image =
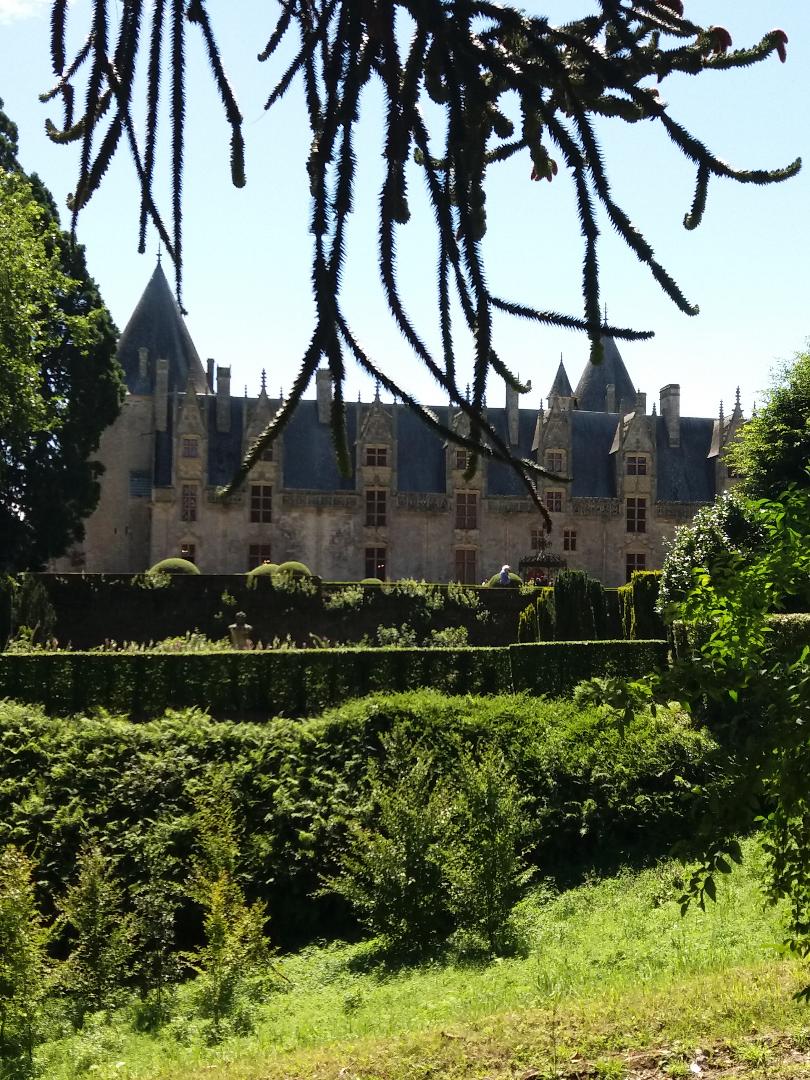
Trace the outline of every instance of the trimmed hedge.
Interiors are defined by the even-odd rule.
[[[666,663],[667,642],[607,642],[542,643],[488,648],[329,649],[194,653],[78,653],[46,652],[0,655],[0,697],[41,704],[52,714],[73,714],[99,708],[140,718],[161,715],[167,708],[201,707],[218,717],[308,716],[351,698],[375,692],[393,693],[422,687],[440,687],[448,694],[489,693],[514,691],[553,695],[564,693],[583,679],[606,674],[638,676]]]
[[[200,575],[200,570],[192,561],[177,557],[171,558],[167,558],[153,565],[146,573],[152,575],[163,573],[172,574]]]
[[[509,648],[514,689],[537,695],[557,696],[564,694],[581,681],[592,677],[615,676],[634,678],[665,667],[668,660],[668,643],[662,640],[632,641],[617,640],[589,642],[543,642],[535,644],[521,644]]]
[[[663,637],[665,632],[663,619],[656,609],[658,601],[662,575],[662,571],[634,571],[628,584],[619,588],[618,592],[621,611],[623,634],[628,639],[651,639]]]

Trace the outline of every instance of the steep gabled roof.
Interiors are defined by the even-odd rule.
[[[605,335],[601,340],[604,352],[603,361],[599,364],[588,363],[581,376],[574,395],[580,410],[602,412],[606,411],[606,397],[608,385],[612,384],[615,388],[615,406],[617,410],[622,400],[628,410],[633,408],[636,398],[636,391],[613,338]]]
[[[159,262],[119,340],[118,357],[124,370],[127,386],[131,393],[149,394],[154,391],[156,359],[169,360],[169,392],[186,390],[190,378],[199,393],[206,393],[206,376],[195,346],[186,327],[180,310]],[[141,348],[149,350],[146,374],[141,373],[139,354]]]

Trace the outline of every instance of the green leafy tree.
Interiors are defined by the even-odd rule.
[[[756,548],[762,540],[755,513],[749,502],[737,492],[732,491],[717,498],[713,504],[698,511],[692,522],[679,528],[668,548],[662,571],[657,606],[658,612],[670,621],[675,615],[676,606],[684,601],[693,585],[695,571],[712,566],[716,560],[729,551],[742,553]]]
[[[116,875],[113,860],[97,847],[88,847],[80,855],[78,861],[78,878],[58,903],[62,922],[71,934],[72,944],[70,954],[60,973],[62,985],[71,1000],[75,1026],[81,1027],[87,1014],[114,1007],[121,999],[123,987],[129,976],[132,953],[132,919],[124,910],[124,890]]]
[[[691,588],[674,610],[676,617],[701,631],[693,636],[693,655],[676,663],[671,670],[638,686],[613,686],[609,694],[622,724],[641,700],[680,701],[722,739],[728,784],[714,799],[696,834],[702,855],[682,898],[682,908],[716,899],[716,875],[728,873],[741,856],[738,843],[730,838],[758,824],[763,830],[769,862],[764,886],[771,901],[786,900],[786,944],[801,957],[810,957],[810,791],[806,782],[810,767],[810,648],[775,634],[767,616],[798,600],[805,606],[810,598],[810,487],[791,487],[777,499],[753,502],[746,511],[762,538],[755,551],[727,548],[693,571]],[[810,985],[800,995],[810,1001]]]
[[[141,1027],[149,1029],[158,1027],[169,1019],[173,991],[183,975],[184,963],[176,948],[176,919],[183,893],[177,882],[180,862],[172,855],[163,829],[156,825],[144,837],[139,857],[144,880],[132,892],[134,904],[133,937],[137,959],[135,964],[142,1004],[138,1017]]]
[[[693,230],[703,217],[710,180],[719,177],[766,185],[796,174],[800,161],[776,170],[732,168],[678,122],[654,86],[675,72],[697,75],[752,65],[774,54],[785,60],[787,36],[774,29],[753,46],[732,51],[730,33],[719,25],[699,25],[687,17],[683,0],[604,0],[560,27],[509,4],[481,4],[471,0],[314,0],[308,3],[273,5],[278,21],[258,60],[265,61],[282,53],[291,57],[266,103],[272,109],[298,77],[303,85],[312,140],[307,163],[312,199],[312,275],[316,323],[288,398],[247,456],[234,484],[241,482],[266,445],[284,428],[321,361],[329,365],[335,386],[332,420],[339,464],[348,475],[350,462],[344,400],[346,362],[349,358],[420,414],[427,424],[472,451],[471,474],[480,455],[510,463],[550,525],[531,479],[542,467],[516,458],[484,412],[486,376],[492,370],[517,389],[524,389],[498,356],[492,325],[501,312],[543,325],[577,327],[588,333],[593,361],[601,359],[603,332],[631,340],[649,333],[602,325],[598,264],[599,213],[603,212],[623,241],[680,309],[691,316],[697,312],[613,194],[594,120],[605,116],[631,124],[644,120],[659,126],[695,170],[696,184],[684,225]],[[227,77],[205,0],[154,6],[151,19],[143,18],[142,0],[94,0],[86,34],[78,35],[75,55],[67,51],[68,4],[53,0],[51,54],[57,82],[48,99],[61,98],[64,121],[48,125],[54,141],[82,143],[73,207],[75,216],[98,188],[119,143],[125,142],[136,166],[141,192],[141,250],[148,220],[155,225],[179,272],[182,268],[182,197],[186,50],[189,25],[200,34],[231,131],[231,172],[236,186],[245,184],[243,119]],[[488,169],[521,154],[532,182],[568,174],[577,204],[583,245],[582,316],[563,315],[492,293],[482,243],[487,228],[486,185]],[[362,95],[370,83],[377,83],[384,97],[384,176],[379,196],[377,266],[392,316],[418,362],[424,364],[470,422],[469,436],[451,429],[420,407],[401,379],[390,378],[364,349],[344,309],[342,291],[357,164],[355,147]],[[427,333],[408,318],[398,287],[397,234],[410,218],[409,180],[415,163],[421,170],[437,235],[438,265],[426,271],[437,279],[438,351],[426,346]],[[154,188],[161,89],[171,96],[171,211],[166,216],[157,205]],[[459,382],[455,362],[459,337],[466,335],[475,354],[475,373],[469,396]],[[134,91],[146,83],[145,131],[141,140],[133,123]],[[121,13],[118,37],[110,33],[111,15]],[[145,74],[138,61],[141,45],[149,58]],[[439,114],[440,120],[431,131],[424,117]]]
[[[461,759],[456,784],[455,810],[449,841],[445,870],[449,885],[449,907],[462,933],[483,944],[488,954],[495,955],[511,952],[519,942],[519,931],[513,916],[514,908],[531,876],[524,855],[527,827],[525,802],[503,754],[496,751],[486,751],[479,763],[468,757]]]
[[[49,934],[36,907],[31,861],[20,850],[10,845],[0,852],[0,1060],[3,1064],[3,1075],[22,1076],[33,1072],[33,1048],[42,1034],[40,1026],[42,1004],[47,990],[49,967],[45,949]]]
[[[40,569],[49,558],[63,554],[71,544],[83,538],[83,521],[98,502],[100,465],[91,459],[102,432],[117,415],[123,391],[120,369],[115,358],[116,330],[85,265],[83,249],[61,230],[52,197],[36,176],[26,176],[17,160],[16,128],[3,112],[0,100],[0,570]]]
[[[776,498],[789,484],[808,485],[808,468],[810,464],[810,351],[796,354],[793,362],[782,370],[777,383],[771,390],[763,408],[742,427],[727,453],[727,462],[742,478],[742,490],[752,498]]]
[[[195,987],[199,1013],[209,1022],[208,1037],[213,1044],[219,1042],[232,1031],[243,1032],[252,1028],[248,995],[251,977],[262,974],[269,966],[269,951],[266,929],[268,914],[262,902],[248,904],[237,878],[237,864],[239,856],[239,830],[228,780],[222,772],[213,771],[196,799],[195,820],[199,851],[193,864],[187,893],[203,910],[204,944],[186,958],[198,975]]]
[[[351,825],[346,848],[342,855],[340,874],[328,885],[345,898],[356,911],[362,923],[378,937],[393,955],[418,956],[431,952],[445,937],[450,926],[447,905],[447,889],[444,871],[447,835],[451,816],[451,803],[445,786],[436,784],[431,761],[421,754],[408,764],[400,749],[392,747],[395,760],[402,762],[401,775],[393,782],[374,767],[371,771],[370,804],[373,816],[366,825]]]

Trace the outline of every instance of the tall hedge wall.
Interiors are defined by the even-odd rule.
[[[78,653],[48,652],[0,655],[0,697],[42,704],[52,714],[70,714],[101,708],[138,717],[160,716],[167,708],[201,707],[218,717],[308,716],[343,701],[377,691],[387,693],[432,686],[451,694],[518,692],[553,695],[563,693],[584,678],[606,674],[640,675],[666,662],[666,642],[557,642],[486,648],[291,650],[254,652],[178,653]]]

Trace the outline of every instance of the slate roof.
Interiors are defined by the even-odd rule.
[[[526,489],[514,469],[507,465],[499,463],[487,464],[487,493],[496,496],[515,496],[525,498],[529,497]],[[519,409],[518,445],[511,448],[517,457],[532,458],[532,448],[537,412],[532,409]],[[508,445],[508,433],[506,409],[487,409],[487,416],[491,424]]]
[[[397,484],[400,491],[419,493],[444,493],[446,489],[446,462],[444,444],[441,438],[407,407],[398,405],[393,407],[395,419],[395,432],[397,439]],[[442,424],[450,426],[450,408],[444,407],[431,409]]]
[[[712,502],[715,496],[715,478],[714,461],[706,459],[711,445],[714,420],[710,418],[682,417],[680,421],[680,447],[669,447],[665,422],[662,417],[656,417],[657,480],[657,500],[662,501],[685,502]]]
[[[178,305],[159,262],[119,340],[118,357],[124,371],[128,390],[135,394],[150,394],[154,392],[157,359],[167,359],[169,363],[169,391],[184,391],[191,375],[199,392],[204,393],[206,385],[206,375],[196,349],[184,322]],[[148,350],[148,366],[146,376],[140,376],[139,350],[143,346]]]
[[[315,491],[355,491],[355,478],[341,476],[338,470],[330,425],[318,422],[316,400],[304,399],[298,406],[283,433],[283,482],[285,488]],[[346,405],[347,430],[353,471],[355,466],[355,443],[357,428],[357,406],[353,402]]]
[[[636,392],[613,337],[603,336],[601,340],[604,351],[603,361],[599,364],[587,363],[574,392],[578,408],[587,411],[605,411],[607,388],[609,384],[614,384],[616,408],[623,401],[627,410],[632,410],[636,399]]]
[[[597,411],[572,410],[570,414],[571,432],[571,469],[573,478],[571,486],[571,497],[616,498],[615,460],[610,451],[618,420],[618,415]]]

